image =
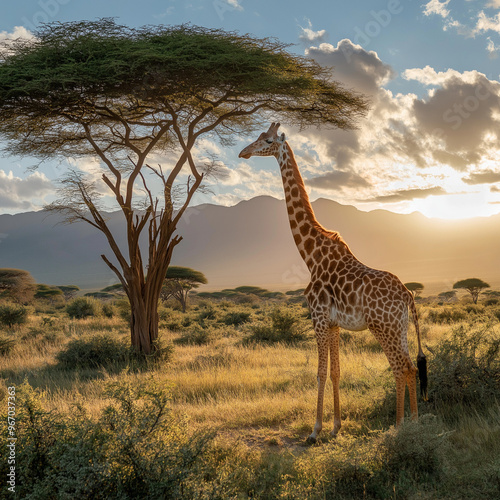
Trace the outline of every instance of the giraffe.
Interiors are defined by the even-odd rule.
[[[339,394],[340,367],[339,362],[339,327],[352,331],[360,331],[368,328],[380,343],[392,369],[396,383],[397,400],[396,411],[396,424],[400,425],[404,418],[404,402],[406,385],[408,385],[412,418],[418,418],[416,386],[416,369],[410,360],[407,338],[407,333],[410,309],[417,334],[418,344],[417,364],[422,397],[427,398],[427,382],[426,359],[421,346],[417,314],[412,294],[396,276],[386,271],[373,269],[358,261],[338,232],[325,229],[316,219],[292,150],[285,140],[285,134],[278,135],[279,123],[274,123],[258,139],[240,152],[239,157],[247,159],[253,156],[273,156],[277,159],[281,172],[290,226],[295,243],[302,258],[309,269],[311,280],[304,292],[309,306],[318,348],[318,391],[315,426],[307,441],[314,444],[323,426],[324,391],[328,373],[328,360],[330,356],[330,375],[333,385],[334,407],[334,426],[331,435],[336,436],[341,427],[341,418]]]

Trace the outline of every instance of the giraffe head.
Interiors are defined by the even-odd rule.
[[[247,159],[253,156],[277,156],[280,149],[285,140],[285,134],[278,135],[278,129],[281,123],[272,123],[267,132],[262,133],[257,140],[246,147],[240,152],[239,157]]]

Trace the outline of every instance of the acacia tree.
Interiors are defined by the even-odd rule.
[[[477,304],[479,294],[483,289],[491,287],[490,285],[482,280],[477,278],[471,278],[463,280],[457,282],[453,285],[453,289],[464,289],[468,291],[471,295],[474,304]]]
[[[74,168],[61,180],[63,189],[60,199],[47,208],[64,214],[68,222],[85,221],[104,233],[114,256],[101,255],[122,284],[131,305],[131,342],[138,350],[149,353],[158,334],[158,297],[174,249],[183,238],[175,232],[179,221],[197,191],[202,189],[210,168],[199,164],[192,151],[203,135],[229,145],[236,134],[247,133],[271,118],[295,125],[351,128],[357,117],[365,113],[367,105],[363,97],[344,89],[331,79],[330,71],[307,59],[287,53],[285,44],[273,39],[259,39],[246,35],[188,25],[147,27],[134,29],[119,25],[109,18],[92,22],[49,23],[42,26],[31,40],[12,41],[0,54],[0,139],[6,141],[6,151],[11,154],[35,156],[43,160],[54,158],[96,158],[102,176],[90,178]],[[126,248],[120,248],[106,221],[102,196],[105,188],[120,208],[126,232]],[[164,158],[168,166],[152,166],[153,158]],[[146,253],[138,245],[142,235],[146,241]]]
[[[28,271],[17,269],[4,268],[0,270],[0,298],[10,299],[19,303],[28,303],[33,299],[36,288],[36,284],[34,279]]]
[[[412,292],[413,296],[416,297],[420,295],[424,288],[424,284],[417,282],[408,282],[410,283],[405,283],[404,285],[408,290]]]
[[[189,292],[194,288],[198,288],[200,284],[206,284],[207,280],[205,276],[202,272],[194,270],[190,268],[178,266],[169,266],[164,283],[162,288],[161,295],[162,300],[168,300],[168,298],[173,297],[181,303],[182,311],[186,311],[188,296]]]

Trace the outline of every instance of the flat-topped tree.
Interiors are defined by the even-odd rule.
[[[465,279],[457,282],[453,285],[453,289],[463,289],[467,290],[470,294],[472,298],[474,304],[477,304],[478,299],[480,292],[486,288],[490,288],[490,285],[482,280],[477,278],[468,278],[470,279]]]
[[[202,136],[230,144],[238,134],[248,133],[271,112],[288,123],[302,127],[310,125],[349,128],[366,110],[366,103],[362,97],[342,88],[332,80],[330,72],[312,61],[287,53],[285,44],[273,39],[259,39],[246,35],[188,25],[176,26],[149,26],[137,29],[121,26],[111,19],[42,25],[33,39],[9,44],[0,54],[0,137],[7,153],[37,157],[43,160],[51,158],[96,158],[99,162],[102,178],[95,181],[74,168],[63,178],[61,199],[47,208],[65,214],[69,222],[84,220],[104,233],[114,256],[101,256],[117,276],[131,303],[131,340],[136,349],[149,353],[158,333],[158,297],[174,249],[182,239],[176,232],[179,221],[197,190],[202,188],[208,166],[200,167],[193,156],[193,149]],[[105,219],[100,197],[106,188],[122,212],[126,233],[126,251],[120,248]],[[162,168],[151,165],[168,152],[169,164]],[[148,252],[141,252],[139,240],[144,233]]]
[[[185,267],[177,266],[169,266],[166,275],[160,296],[165,301],[172,297],[179,301],[183,312],[186,312],[189,292],[194,288],[198,288],[201,284],[205,284],[208,282],[206,277],[202,272]]]
[[[421,283],[417,282],[407,282],[409,283],[404,283],[404,286],[412,293],[414,297],[418,297],[423,290],[425,286]]]

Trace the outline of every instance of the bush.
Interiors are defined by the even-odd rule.
[[[309,323],[305,324],[303,320],[293,309],[286,307],[276,307],[271,313],[266,320],[249,325],[250,335],[245,339],[245,343],[252,342],[273,343],[280,342],[291,344],[302,342],[308,339],[307,333],[311,328]]]
[[[438,344],[429,364],[429,373],[432,379],[432,387],[429,395],[437,408],[446,410],[442,413],[451,416],[462,408],[473,408],[477,410],[483,408],[500,400],[500,337],[497,332],[484,328],[468,331],[465,327],[461,326],[453,330],[451,337]]]
[[[28,310],[24,307],[15,305],[5,304],[0,306],[0,323],[10,328],[11,328],[15,325],[25,324],[27,320]]]
[[[205,474],[205,456],[210,448],[213,434],[208,433],[188,436],[185,421],[175,419],[170,409],[170,390],[150,380],[140,382],[108,384],[104,393],[111,401],[95,419],[91,418],[79,403],[73,406],[70,414],[46,410],[43,394],[25,382],[16,392],[19,410],[16,416],[16,498],[68,498],[89,499],[176,498],[180,499],[203,498],[216,498],[211,492],[216,488]],[[0,469],[3,476],[7,474],[7,460],[3,460]],[[7,448],[3,441],[1,446],[4,457]]]
[[[100,306],[99,302],[95,299],[87,297],[81,297],[73,300],[66,306],[66,311],[70,318],[75,319],[84,319],[84,318],[96,316],[100,310]]]
[[[112,318],[114,315],[114,309],[112,305],[108,303],[106,303],[102,305],[102,311],[103,315],[107,318]]]
[[[71,340],[62,351],[59,352],[56,357],[60,364],[68,368],[74,367],[85,368],[95,368],[103,366],[106,367],[118,363],[123,363],[129,359],[130,348],[118,339],[108,334],[103,334],[90,337]]]
[[[467,319],[468,317],[467,311],[463,308],[456,306],[450,307],[446,306],[440,309],[430,309],[428,313],[427,320],[433,323],[441,324],[445,323],[450,324],[450,323],[459,322]]]
[[[221,332],[216,328],[212,326],[204,327],[196,324],[190,329],[181,335],[175,342],[179,344],[184,344],[204,345],[212,343],[217,340],[222,336]]]
[[[241,312],[235,311],[237,312],[231,312],[226,314],[222,320],[225,325],[232,326],[237,326],[247,322],[250,318],[251,314],[248,312],[239,311]]]

